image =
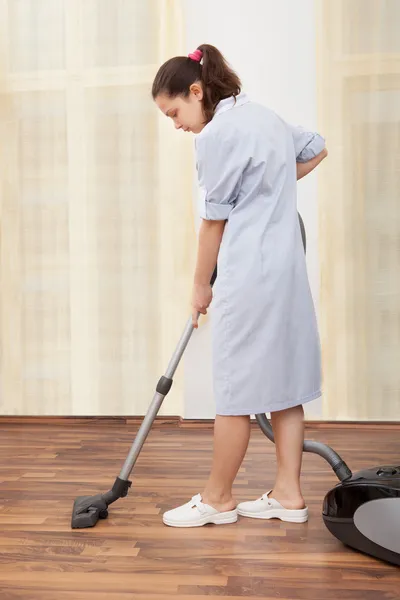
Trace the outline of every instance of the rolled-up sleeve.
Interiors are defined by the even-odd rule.
[[[321,135],[316,132],[311,132],[299,126],[290,126],[291,128],[294,143],[296,158],[297,162],[306,162],[312,159],[322,152],[325,148],[325,140]]]
[[[216,132],[204,136],[200,135],[196,140],[196,155],[199,189],[199,217],[208,220],[227,220],[238,196],[244,165],[245,150],[232,133],[228,136],[220,137]]]

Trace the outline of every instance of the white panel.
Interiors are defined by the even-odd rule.
[[[400,2],[396,0],[341,0],[344,4],[342,28],[343,28],[343,54],[374,54],[379,47],[379,53],[400,53]]]
[[[19,154],[19,169],[21,200],[23,204],[49,203],[54,204],[65,203],[67,199],[67,172],[68,166],[66,136],[66,117],[65,96],[64,92],[47,91],[39,92],[20,92],[14,95],[14,100],[19,126],[19,138],[18,142]]]
[[[34,413],[52,413],[55,407],[69,399],[69,372],[68,241],[67,171],[65,94],[61,92],[22,92],[14,96],[16,116],[18,124],[18,153],[17,164],[20,186],[20,223],[19,246],[14,252],[21,252],[21,336],[22,372],[23,388],[22,405],[16,407],[18,411]]]
[[[157,2],[153,0],[82,0],[85,62],[86,67],[102,67],[153,64],[157,62],[158,44],[157,29],[149,24],[157,19]]]
[[[157,336],[154,326],[154,317],[158,309],[159,298],[153,293],[158,267],[156,226],[157,222],[157,199],[148,181],[154,180],[154,155],[156,151],[156,115],[148,96],[148,86],[124,86],[119,88],[91,88],[86,91],[87,187],[90,221],[94,223],[97,238],[95,253],[98,271],[99,351],[99,399],[101,412],[123,413],[133,401],[131,393],[135,392],[135,408],[140,410],[148,405],[157,377]]]
[[[64,30],[65,26],[64,11],[64,0],[13,0],[8,2],[9,28],[8,34],[9,42],[8,52],[11,72],[26,71],[36,71],[58,69],[63,69],[65,61],[65,41]]]

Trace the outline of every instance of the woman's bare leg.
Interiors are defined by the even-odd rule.
[[[202,495],[203,502],[212,506],[220,511],[229,511],[236,507],[236,503],[233,498],[232,493],[232,487],[237,474],[246,453],[250,437],[250,416],[227,416],[217,415],[215,420],[214,429],[214,449],[212,469],[209,478]]]
[[[284,508],[291,509],[301,509],[305,507],[300,485],[300,477],[302,460],[304,437],[304,413],[302,405],[284,410],[271,413],[271,421],[273,429],[276,447],[277,465],[278,468],[276,480],[273,490],[269,496],[280,502]]]

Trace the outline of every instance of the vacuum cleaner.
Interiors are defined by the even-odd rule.
[[[327,461],[340,481],[337,485],[326,494],[323,503],[322,515],[325,526],[335,537],[345,545],[383,561],[400,566],[400,466],[378,466],[363,470],[353,474],[341,457],[331,447],[319,442],[305,440],[303,451],[319,455]],[[274,438],[272,427],[266,415],[260,414],[255,417],[264,434],[273,442]]]
[[[341,457],[330,447],[320,442],[305,440],[303,450],[319,455],[329,463],[339,480],[338,484],[326,494],[323,503],[322,517],[327,529],[342,543],[361,552],[395,565],[400,565],[400,466],[383,465],[363,470],[353,474]],[[130,475],[162,403],[172,386],[174,373],[187,346],[193,331],[192,318],[190,317],[164,375],[159,380],[150,406],[143,420],[122,468],[111,489],[105,493],[92,496],[81,496],[76,499],[73,506],[71,525],[73,529],[93,527],[101,519],[107,518],[109,505],[127,495],[131,486]],[[263,433],[274,443],[274,436],[270,422],[265,414],[254,415]],[[299,213],[299,221],[304,248],[306,252],[306,235],[303,221]],[[215,268],[211,281],[212,286],[215,282],[217,272]]]

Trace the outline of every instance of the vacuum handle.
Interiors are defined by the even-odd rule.
[[[213,273],[211,277],[210,284],[212,288],[214,284],[217,277],[217,267],[216,265]]]
[[[154,421],[158,413],[165,396],[168,394],[173,382],[173,377],[185,350],[188,344],[194,329],[192,322],[192,317],[190,316],[187,321],[185,328],[164,374],[160,379],[157,385],[156,392],[141,425],[115,484],[116,488],[107,493],[106,499],[108,504],[115,501],[119,497],[121,497],[119,486],[125,486],[129,484],[128,479],[139,454]],[[217,268],[216,266],[210,280],[210,285],[213,286],[217,276]],[[121,487],[122,490],[127,492],[127,488]],[[196,318],[200,318],[200,313],[198,313]]]

